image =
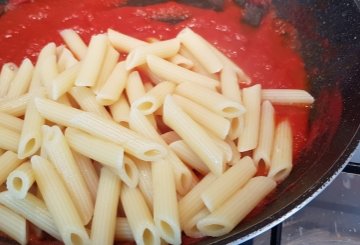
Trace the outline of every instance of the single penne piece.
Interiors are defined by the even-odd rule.
[[[181,231],[179,219],[178,206],[176,195],[175,181],[172,167],[169,163],[163,159],[151,163],[152,170],[153,184],[153,205],[154,221],[157,228],[159,232],[161,237],[167,242],[171,244],[181,244]]]
[[[75,82],[75,80],[77,76],[80,69],[81,65],[80,63],[77,63],[59,74],[50,82],[48,87],[47,88],[49,97],[53,100],[57,100],[72,88]]]
[[[215,237],[227,234],[229,232],[255,208],[270,192],[274,190],[276,186],[276,182],[271,178],[262,176],[258,176],[251,179],[244,187],[239,189],[220,207],[201,220],[197,222],[197,227],[199,231],[206,235]]]
[[[176,38],[173,39],[171,39],[163,41],[159,41],[134,48],[128,55],[125,62],[127,71],[128,70],[130,70],[140,65],[142,65],[146,63],[146,57],[150,54],[155,55],[158,57],[164,58],[168,58],[173,56],[177,54],[180,48],[180,41]]]
[[[271,155],[273,147],[274,136],[275,126],[275,112],[271,102],[267,101],[262,102],[261,110],[261,114],[258,145],[256,149],[254,150],[253,155],[254,162],[257,167],[261,160],[265,165],[268,170],[271,162]]]
[[[116,241],[134,241],[134,239],[128,220],[127,222],[127,218],[121,217],[117,217],[116,221],[115,238]]]
[[[35,89],[32,91],[26,94],[20,96],[16,98],[6,99],[0,101],[0,112],[2,112],[18,117],[23,116],[25,113],[28,102],[33,98],[35,94],[38,95],[45,95],[46,92],[44,88],[38,88],[40,89]]]
[[[6,63],[2,66],[0,74],[0,98],[2,98],[6,96],[10,87],[12,81],[15,77],[18,70],[18,67],[13,63]]]
[[[210,213],[207,208],[203,208],[196,214],[187,221],[186,222],[183,229],[184,233],[189,237],[194,238],[200,238],[206,236],[205,234],[201,233],[197,227],[197,223],[202,219],[209,215]]]
[[[124,149],[120,146],[111,142],[92,136],[80,130],[68,127],[65,131],[65,137],[70,147],[75,151],[100,163],[113,168],[119,173],[122,171],[123,165],[124,153]]]
[[[139,46],[145,45],[148,43],[143,41],[111,29],[108,29],[107,34],[109,38],[110,42],[114,48],[122,52],[124,52],[128,53],[135,48]]]
[[[139,98],[141,98],[146,93],[143,82],[140,76],[138,71],[132,71],[129,75],[127,80],[126,87],[126,94],[130,104],[131,104],[136,100]]]
[[[128,187],[132,188],[136,188],[139,182],[139,171],[136,164],[135,163],[130,157],[126,156],[124,156],[124,161],[123,166],[121,171],[116,173],[120,178]]]
[[[65,29],[59,32],[62,38],[71,51],[72,51],[79,60],[81,60],[85,58],[87,51],[87,47],[83,40],[81,38],[74,30],[70,29]]]
[[[99,104],[98,103],[94,93],[93,92],[90,88],[84,87],[73,87],[73,88],[69,90],[69,93],[73,98],[79,105],[82,110],[86,111],[91,112],[100,116],[102,116],[106,118],[111,119],[111,116],[104,106]]]
[[[110,112],[112,116],[113,120],[119,123],[123,122],[128,123],[129,121],[130,106],[126,98],[125,94],[122,94],[117,102],[109,106]]]
[[[163,121],[164,119],[165,124],[172,128],[192,149],[200,158],[214,174],[219,175],[224,172],[224,162],[223,153],[213,141],[204,129],[188,116],[175,102],[172,96],[168,95],[165,99],[163,110],[164,110]]]
[[[206,164],[199,158],[183,140],[177,140],[179,141],[175,141],[170,144],[169,143],[170,148],[174,151],[177,156],[191,168],[194,169],[203,175],[205,175],[210,171]]]
[[[272,154],[271,159],[271,163],[269,171],[268,176],[279,182],[285,179],[289,175],[291,171],[293,166],[292,161],[293,143],[292,132],[291,127],[289,121],[286,120],[279,123],[276,128]]]
[[[79,62],[74,56],[71,52],[70,50],[65,47],[63,47],[63,48],[60,55],[58,56],[57,63],[57,69],[59,73],[63,73],[62,72],[79,63]]]
[[[238,150],[241,152],[252,150],[256,148],[258,144],[258,139],[260,122],[261,108],[261,85],[258,84],[251,87],[245,88],[243,90],[243,102],[245,109],[246,107],[246,112],[244,116],[244,127],[238,139]]]
[[[86,244],[90,242],[88,235],[85,229],[81,218],[65,185],[62,179],[52,164],[48,161],[38,156],[33,156],[31,159],[32,166],[34,173],[37,185],[52,216],[64,243],[67,244],[73,244],[75,243]]]
[[[15,98],[20,96],[26,93],[28,90],[32,78],[34,67],[30,60],[27,58],[22,61],[22,62],[15,76],[11,82],[7,95],[8,98]]]
[[[28,103],[24,119],[24,122],[19,141],[18,150],[17,150],[19,158],[24,159],[36,153],[40,149],[42,141],[42,137],[41,128],[45,123],[45,119],[41,116],[36,107],[34,100],[32,100]]]
[[[209,73],[217,73],[223,69],[223,65],[221,61],[218,57],[202,38],[198,34],[194,32],[189,28],[184,28],[177,36],[180,40],[182,45],[184,45],[191,53],[204,67]]]
[[[110,105],[116,102],[120,97],[126,85],[128,74],[128,72],[125,67],[125,62],[121,62],[117,63],[117,64],[112,71],[108,78],[99,91],[96,96],[96,100],[102,105]]]
[[[19,118],[6,113],[0,112],[0,119],[1,117],[0,123],[0,127],[4,127],[17,132],[21,132],[24,122],[23,120]]]
[[[231,140],[236,140],[241,134],[244,128],[244,124],[245,118],[244,120],[244,115],[239,116],[241,117],[234,118],[231,120],[231,124],[228,136],[227,138]]]
[[[1,168],[0,175],[0,185],[2,185],[6,180],[9,174],[19,166],[22,162],[22,160],[17,157],[17,154],[11,151],[7,151],[1,155],[0,158],[0,170]]]
[[[191,69],[193,68],[194,64],[194,62],[190,59],[187,58],[180,54],[177,54],[169,58],[169,61],[174,64],[190,70]]]
[[[96,85],[96,82],[100,73],[101,69],[105,56],[108,45],[108,39],[106,34],[99,34],[91,37],[91,38],[85,57],[83,58],[81,67],[77,77],[75,81],[75,86],[87,86],[91,87]]]
[[[91,195],[92,199],[95,203],[97,191],[98,187],[99,177],[93,163],[90,158],[87,157],[81,154],[74,151],[72,151],[73,156],[75,161],[76,162],[83,177],[86,183]]]
[[[228,165],[232,166],[233,165],[236,163],[237,163],[237,161],[241,159],[241,155],[237,148],[236,144],[231,140],[227,139],[226,142],[230,147],[232,151],[232,158],[228,163]]]
[[[123,186],[121,192],[121,199],[122,205],[126,215],[127,219],[132,231],[136,244],[160,244],[160,237],[153,221],[153,218],[149,209],[139,189],[135,188],[128,188],[127,186]]]
[[[57,59],[56,54],[51,54],[44,58],[39,67],[39,71],[42,85],[47,88],[49,87],[53,79],[55,79],[58,75],[57,63]]]
[[[7,235],[19,243],[19,244],[24,245],[28,243],[28,230],[27,226],[26,219],[15,212],[6,207],[2,205],[0,205],[0,231],[4,232]]]
[[[181,228],[184,229],[186,223],[195,215],[204,208],[205,208],[203,201],[201,199],[201,193],[212,183],[216,180],[216,176],[214,174],[210,173],[207,175],[193,188],[183,197],[180,199],[179,204],[179,211]]]
[[[70,124],[75,128],[77,128],[95,136],[96,136],[120,145],[124,148],[126,152],[140,159],[147,161],[152,161],[157,160],[163,157],[167,154],[167,149],[163,146],[153,141],[148,139],[137,133],[124,127],[113,121],[88,112],[83,112],[85,113],[78,114],[72,119]]]
[[[94,207],[94,203],[92,201],[90,192],[80,171],[78,166],[75,161],[65,137],[59,127],[55,126],[51,127],[45,125],[42,127],[43,137],[43,146],[48,156],[52,163],[55,167],[63,181],[76,208],[76,209],[80,216],[83,224],[88,224],[92,216]]]
[[[129,124],[131,129],[142,134],[143,135],[155,141],[163,146],[167,149],[168,153],[164,158],[172,165],[175,176],[176,188],[179,193],[185,194],[190,187],[192,176],[191,172],[186,166],[167,145],[162,139],[156,130],[151,124],[150,122],[142,113],[135,109],[131,109],[130,115],[130,119]]]
[[[194,120],[201,125],[206,128],[220,138],[225,139],[230,129],[230,122],[229,120],[199,104],[192,101],[184,97],[175,94],[173,97],[176,103]]]
[[[237,102],[241,103],[241,91],[239,86],[238,79],[236,72],[228,66],[225,66],[221,72],[220,75],[221,88],[221,92],[224,96]]]
[[[148,206],[151,211],[153,210],[153,186],[151,164],[150,162],[146,162],[138,159],[134,159],[134,160],[139,172],[139,184],[138,186],[143,195],[144,198]]]
[[[139,98],[131,103],[131,107],[135,108],[139,111],[145,115],[147,115],[151,114],[161,107],[165,98],[166,95],[171,94],[172,94],[176,87],[174,83],[168,82],[165,81],[158,84],[147,92],[145,95]]]
[[[223,153],[224,159],[225,162],[227,163],[231,161],[233,157],[233,150],[232,150],[230,145],[225,141],[219,138],[210,132],[208,132],[208,134],[212,140]]]
[[[138,69],[141,73],[145,75],[148,80],[148,81],[145,82],[144,85],[149,82],[152,84],[157,84],[161,82],[166,81],[166,80],[152,72],[147,64],[145,64],[139,67],[138,68]],[[159,57],[155,56],[153,57],[157,57],[157,58]],[[171,64],[173,63],[168,62]]]
[[[109,45],[106,52],[104,61],[99,75],[95,86],[91,88],[96,95],[100,90],[105,83],[118,62],[120,55],[120,53],[115,50],[111,45]]]
[[[151,72],[163,79],[167,81],[173,82],[177,84],[183,83],[185,81],[209,88],[214,88],[219,86],[219,81],[210,78],[192,71],[176,65],[170,62],[156,56],[152,55],[147,55],[147,64]]]
[[[168,132],[161,134],[161,138],[166,142],[166,144],[170,145],[172,143],[176,141],[181,140],[181,137],[174,131],[168,131]]]
[[[298,89],[263,89],[261,93],[262,100],[268,100],[272,103],[276,105],[311,105],[314,101],[314,97],[310,95],[307,91]]]
[[[18,199],[22,199],[25,198],[29,190],[33,184],[35,180],[35,179],[31,166],[30,162],[26,161],[28,162],[23,163],[9,174],[7,178],[6,185],[9,192],[12,196]]]
[[[205,107],[214,112],[218,113],[218,114],[227,118],[233,118],[241,116],[245,112],[245,108],[238,102],[233,101],[218,93],[212,90],[203,87],[193,83],[185,82],[177,86],[175,93],[182,96],[187,98]]]
[[[236,163],[220,176],[203,191],[201,195],[201,198],[208,210],[212,212],[218,208],[240,188],[246,184],[256,173],[257,169],[254,164],[253,160],[249,157],[246,156]]]
[[[0,141],[0,148],[6,150],[17,152],[20,139],[20,133],[6,128],[1,126],[0,127],[0,136],[1,134]]]
[[[41,199],[30,193],[29,193],[22,199],[18,199],[14,197],[8,191],[0,192],[0,203],[5,206],[17,213],[33,224],[53,237],[61,241],[61,237],[52,217],[48,209],[45,204]]]
[[[116,226],[116,217],[118,205],[120,194],[121,182],[119,178],[109,170],[106,168],[102,168],[100,175],[99,183],[93,217],[91,227],[91,233],[90,237],[93,244],[99,244],[110,245],[114,243],[115,234]]]

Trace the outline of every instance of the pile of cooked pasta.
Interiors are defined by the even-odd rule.
[[[87,46],[74,30],[68,29],[60,32],[65,44],[60,46],[50,43],[43,47],[34,65],[26,58],[18,67],[12,63],[3,64],[0,76],[0,184],[4,186],[0,195],[0,230],[23,245],[28,242],[27,219],[37,230],[38,237],[43,231],[66,244],[111,244],[116,240],[134,241],[138,244],[180,244],[182,231],[189,237],[220,236],[231,231],[276,187],[276,183],[287,177],[292,169],[292,130],[287,120],[275,124],[273,104],[312,104],[314,98],[304,90],[272,89],[261,89],[261,85],[252,83],[251,79],[235,64],[217,49],[189,28],[184,28],[174,39],[142,41],[110,29],[107,33],[94,35]],[[267,176],[256,176],[259,164],[266,168]]]

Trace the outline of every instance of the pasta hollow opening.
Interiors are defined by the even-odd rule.
[[[72,243],[72,244],[77,245],[82,245],[83,243],[82,239],[79,235],[75,233],[71,233],[70,235],[70,239]]]
[[[224,230],[226,227],[224,225],[220,224],[207,224],[209,225],[205,225],[203,226],[203,230],[205,230],[211,232],[218,232]]]
[[[232,107],[228,106],[230,107],[226,107],[222,109],[223,112],[228,114],[232,114],[239,113],[239,109],[235,108],[236,107]]]
[[[161,220],[160,222],[160,226],[164,233],[170,236],[170,237],[174,237],[174,231],[171,226],[172,225],[170,225],[165,221]]]
[[[279,181],[284,179],[289,175],[290,171],[291,170],[284,168],[286,169],[283,169],[276,173],[273,177],[274,180]]]
[[[124,166],[124,170],[127,176],[131,179],[133,178],[133,174],[132,167],[128,164],[125,162]]]
[[[154,149],[150,150],[149,150],[145,152],[144,151],[144,155],[148,157],[153,157],[161,154],[162,153],[158,150]]]
[[[148,101],[141,103],[137,106],[137,108],[138,110],[143,111],[147,111],[151,109],[154,105],[152,102]]]
[[[155,239],[152,232],[148,229],[145,229],[143,233],[142,238],[144,244],[152,245],[156,242],[154,242]]]
[[[31,151],[32,151],[36,144],[36,139],[34,138],[32,138],[28,140],[25,145],[25,154]]]
[[[14,177],[12,181],[13,186],[16,191],[20,191],[23,187],[23,180],[19,177]]]

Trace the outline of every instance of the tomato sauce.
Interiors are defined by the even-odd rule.
[[[76,30],[87,43],[93,34],[105,32],[110,28],[144,40],[148,38],[168,39],[176,36],[179,31],[185,27],[190,27],[209,41],[241,67],[251,78],[254,84],[259,83],[265,88],[280,88],[307,89],[308,83],[303,61],[296,49],[296,30],[288,23],[276,17],[275,12],[271,10],[266,14],[259,27],[252,27],[240,21],[245,11],[230,0],[225,1],[224,11],[218,11],[199,8],[174,2],[175,1],[140,7],[124,6],[120,0],[35,0],[31,1],[21,0],[12,0],[7,7],[8,11],[0,18],[0,66],[9,61],[19,64],[25,56],[35,62],[38,53],[43,46],[49,42],[54,42],[59,45],[63,43],[58,32],[63,29],[72,28]],[[289,119],[293,129],[295,165],[296,158],[304,147],[308,137],[308,120],[309,108],[299,107],[276,106],[277,120]],[[177,23],[169,23],[160,20],[171,16],[182,20]]]

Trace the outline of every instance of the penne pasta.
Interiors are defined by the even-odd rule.
[[[77,77],[75,81],[75,86],[87,86],[91,87],[96,85],[96,82],[100,73],[101,69],[105,56],[108,45],[108,37],[104,34],[93,35],[90,41],[86,54],[83,59],[81,67]]]
[[[206,235],[199,231],[199,230],[197,227],[197,223],[202,219],[209,215],[211,213],[206,209],[208,208],[203,208],[196,214],[192,217],[184,224],[184,229],[183,227],[184,232],[188,237],[195,238],[200,238],[206,236]]]
[[[23,120],[17,117],[10,115],[6,113],[0,112],[0,119],[1,117],[0,123],[0,127],[3,127],[12,130],[12,131],[21,132],[24,122]]]
[[[98,103],[94,93],[93,92],[90,88],[84,87],[73,87],[73,88],[69,90],[69,93],[72,97],[79,105],[82,110],[94,113],[105,118],[111,119],[111,116],[104,106],[99,104]]]
[[[9,191],[5,191],[0,193],[0,203],[10,209],[17,213],[33,224],[53,237],[61,241],[61,236],[48,209],[45,204],[41,199],[30,193],[29,193],[22,199],[18,199],[12,196]]]
[[[41,80],[41,84],[45,87],[48,88],[50,85],[52,80],[58,76],[57,61],[57,59],[56,54],[53,54],[46,56],[39,66],[39,72]]]
[[[243,102],[246,109],[246,112],[244,116],[244,127],[238,140],[238,150],[241,152],[252,150],[256,148],[258,144],[258,139],[260,122],[261,106],[261,85],[258,84],[251,87],[245,88],[243,90]]]
[[[70,50],[65,47],[64,46],[57,60],[57,69],[59,73],[61,73],[69,68],[74,66],[80,62],[74,57]]]
[[[90,158],[87,157],[74,151],[72,151],[73,156],[75,161],[77,164],[90,192],[93,202],[95,203],[98,186],[99,178],[96,170],[93,163]]]
[[[185,82],[185,81],[191,83],[197,84],[209,88],[214,88],[219,86],[219,81],[209,78],[205,76],[184,68],[176,65],[163,59],[153,55],[147,55],[147,64],[151,72],[163,79],[178,84]]]
[[[261,94],[262,100],[268,100],[272,103],[276,105],[309,105],[313,103],[314,101],[314,97],[310,95],[307,91],[303,90],[295,89],[263,89]]]
[[[144,85],[138,71],[133,71],[129,74],[128,79],[126,85],[126,94],[130,104],[131,104],[136,100],[140,98],[146,94],[145,90]]]
[[[177,36],[180,40],[182,45],[184,45],[191,53],[201,64],[209,73],[217,73],[223,69],[223,65],[221,61],[213,51],[201,37],[189,28],[184,28]]]
[[[220,176],[203,191],[201,195],[201,199],[210,212],[214,212],[216,209],[220,208],[223,203],[227,200],[240,188],[244,185],[256,174],[257,170],[252,159],[249,157],[244,157],[225,172]]]
[[[8,98],[15,98],[20,96],[26,93],[28,90],[32,78],[34,67],[30,60],[26,58],[22,62],[15,76],[11,82],[7,95]]]
[[[152,170],[153,184],[153,205],[154,221],[162,239],[171,244],[181,244],[181,232],[179,220],[178,205],[176,195],[176,190],[174,177],[173,170],[171,166],[168,162],[162,159],[151,163]]]
[[[139,46],[141,46],[147,44],[147,43],[141,40],[135,38],[116,31],[111,29],[108,29],[107,34],[109,38],[110,42],[114,48],[122,52],[124,52],[128,53],[135,48]]]
[[[204,218],[197,222],[197,227],[201,233],[206,235],[215,237],[223,235],[228,233],[256,207],[259,203],[262,200],[276,187],[276,183],[270,178],[262,176],[252,178],[243,188],[237,190],[237,192],[233,195],[219,208],[214,211]]]
[[[183,140],[177,140],[179,141],[175,141],[168,145],[170,146],[170,147],[180,159],[193,169],[194,169],[203,175],[205,175],[210,171],[206,164],[199,158]]]
[[[19,166],[22,162],[22,160],[17,157],[17,154],[11,151],[7,151],[1,155],[0,158],[0,170],[1,168],[0,175],[0,185],[2,185],[6,180],[9,174]]]
[[[132,188],[136,188],[139,182],[139,171],[135,163],[130,157],[126,156],[124,156],[124,161],[123,166],[120,172],[117,172],[117,174],[120,178],[128,187]]]
[[[230,121],[226,119],[218,114],[213,112],[214,111],[209,110],[205,107],[198,104],[184,97],[176,95],[172,95],[175,101],[191,118],[214,134],[221,139],[225,139],[230,129]]]
[[[267,101],[263,101],[261,109],[261,113],[259,137],[258,145],[256,149],[254,150],[253,155],[254,163],[259,166],[260,161],[264,161],[263,162],[268,170],[270,166],[271,156],[271,152],[273,148],[274,135],[275,127],[275,112],[271,102]]]
[[[171,94],[172,94],[175,89],[175,84],[170,82],[161,82],[151,89],[143,96],[137,99],[131,103],[131,106],[139,111],[145,115],[148,115],[154,113],[157,109],[161,107],[165,98],[166,95]]]
[[[226,97],[236,102],[237,102],[241,103],[241,91],[239,86],[238,79],[236,72],[228,66],[225,66],[221,72],[220,75],[221,89],[221,93]]]
[[[185,82],[176,87],[175,93],[182,96],[187,98],[201,105],[218,114],[227,118],[233,118],[241,116],[245,112],[245,108],[239,103],[235,102],[216,92],[189,82]]]
[[[226,140],[226,142],[229,146],[232,151],[232,158],[228,163],[228,165],[232,166],[233,165],[239,160],[241,159],[241,155],[237,148],[237,147],[233,141],[231,140]]]
[[[24,199],[35,180],[33,172],[31,166],[30,162],[26,161],[28,162],[23,163],[9,174],[7,177],[6,185],[9,192],[12,196],[18,199]]]
[[[72,51],[79,60],[81,60],[85,58],[87,51],[87,47],[86,45],[81,38],[74,30],[70,29],[65,29],[59,32],[62,38],[71,51]]]
[[[214,174],[219,175],[224,172],[224,162],[223,153],[213,141],[204,129],[194,121],[177,105],[172,97],[168,95],[165,100],[163,109],[164,111],[163,119],[166,125],[172,128],[175,132],[181,136],[184,140],[200,158]]]
[[[75,161],[68,144],[63,134],[58,126],[49,127],[45,125],[42,127],[43,137],[43,143],[42,147],[44,147],[47,155],[50,160],[55,167],[63,181],[76,208],[76,209],[80,216],[83,224],[87,224],[90,220],[92,216],[94,207],[94,203],[92,202],[91,195],[84,180],[83,176],[82,176],[78,166]]]
[[[192,176],[191,172],[185,165],[171,150],[162,139],[156,130],[145,116],[136,109],[131,109],[130,115],[130,119],[129,124],[131,129],[142,134],[146,137],[155,141],[163,146],[167,149],[168,153],[164,158],[172,165],[175,176],[176,188],[179,193],[185,194],[188,190],[190,186],[191,182]]]
[[[139,184],[138,186],[143,195],[144,198],[149,208],[152,212],[153,208],[153,185],[152,176],[151,163],[136,159],[133,160],[136,161],[136,165],[138,169],[139,173]]]
[[[1,134],[0,141],[0,148],[6,150],[17,152],[18,147],[20,139],[20,135],[19,132],[13,131],[11,130],[0,126],[0,136]]]
[[[180,199],[179,204],[179,208],[180,220],[181,228],[184,229],[187,222],[205,207],[204,204],[201,199],[201,193],[212,183],[216,180],[216,176],[214,174],[210,173],[204,177],[203,178],[195,187],[188,192],[185,196]]]
[[[126,215],[127,219],[132,231],[136,244],[160,244],[160,237],[153,221],[153,218],[140,191],[136,188],[129,188],[126,186],[124,186],[121,191],[121,199],[122,205]]]
[[[163,41],[159,41],[152,43],[144,45],[139,46],[131,50],[128,55],[125,62],[127,71],[128,70],[130,70],[138,66],[145,64],[147,55],[151,54],[161,58],[169,58],[177,54],[180,48],[180,41],[176,38],[172,39],[171,39]]]
[[[293,141],[292,136],[292,132],[291,127],[289,121],[286,120],[279,123],[276,128],[272,154],[271,159],[271,163],[269,171],[268,176],[273,178],[276,181],[281,181],[285,179],[290,173],[293,167],[292,162]]]
[[[169,58],[169,61],[174,64],[187,69],[191,70],[193,68],[194,64],[194,62],[192,60],[185,57],[180,54],[177,54]]]
[[[2,66],[0,74],[0,98],[2,98],[6,96],[11,85],[11,83],[17,74],[18,68],[15,63],[6,63]]]
[[[106,52],[104,61],[99,75],[96,84],[92,89],[95,94],[98,94],[102,87],[109,77],[111,73],[114,69],[116,65],[118,62],[120,55],[111,45],[109,45]]]
[[[119,62],[114,68],[108,78],[103,85],[99,91],[96,96],[97,101],[102,105],[110,105],[116,102],[120,97],[122,93],[125,88],[128,75],[128,72],[125,67],[125,62]]]
[[[128,123],[129,121],[130,106],[126,98],[125,94],[122,94],[119,99],[118,101],[111,105],[109,107],[112,117],[115,122],[122,123]]]
[[[32,100],[28,103],[25,115],[23,127],[20,135],[18,147],[18,157],[22,159],[29,157],[34,154],[39,150],[41,146],[42,140],[41,126],[44,125],[45,121],[44,119],[37,110],[35,104],[34,100]]]
[[[20,244],[24,245],[28,243],[28,230],[26,222],[26,219],[6,207],[0,205],[0,230],[16,241]]]
[[[116,226],[116,216],[117,210],[120,194],[121,182],[118,177],[109,170],[103,167],[100,174],[99,185],[96,200],[94,212],[94,216],[92,222],[91,229],[91,233],[90,237],[93,244],[97,244],[110,245],[114,243],[115,234]]]
[[[116,220],[115,241],[132,241],[134,240],[132,232],[128,222],[126,218],[120,217],[119,216]]]
[[[49,97],[53,100],[57,100],[72,88],[75,82],[75,80],[77,76],[80,69],[81,65],[82,64],[78,63],[74,65],[65,70],[59,74],[50,82],[48,87],[47,88]]]
[[[41,193],[58,229],[64,243],[67,244],[86,244],[90,242],[88,235],[84,227],[80,216],[59,174],[50,162],[38,156],[33,156],[31,159],[32,166],[34,173],[36,182]]]

